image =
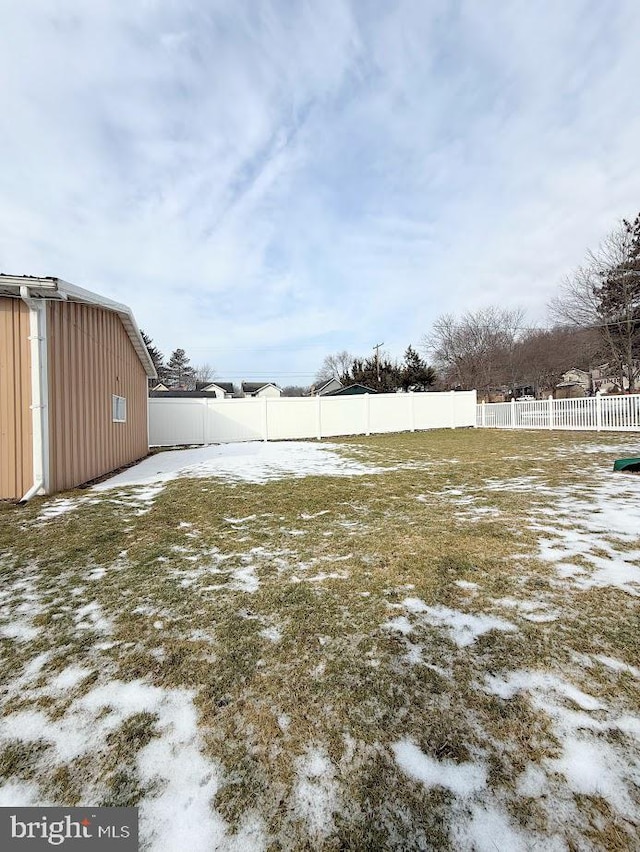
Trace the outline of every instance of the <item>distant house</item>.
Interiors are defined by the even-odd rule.
[[[195,391],[200,391],[213,392],[219,398],[232,398],[234,394],[234,388],[232,383],[228,382],[196,382]]]
[[[614,371],[609,364],[602,364],[595,368],[591,372],[591,378],[593,390],[603,393],[620,393],[621,390],[620,385],[622,380],[622,390],[627,391],[629,388],[629,381],[627,375],[622,378],[618,375],[614,375]]]
[[[0,275],[0,499],[28,499],[35,495],[69,489],[103,475],[148,455],[148,379],[157,379],[156,371],[130,308],[54,277]]]
[[[613,369],[610,365],[605,363],[594,368],[589,371],[573,368],[562,375],[562,380],[556,387],[556,397],[560,398],[573,397],[579,397],[598,392],[603,393],[617,393],[628,390],[629,386],[628,377],[622,378],[615,374]],[[622,389],[620,386],[622,381]]]
[[[573,368],[562,374],[562,381],[555,387],[561,396],[570,397],[574,397],[587,395],[591,390],[591,377],[590,372],[577,368]]]
[[[242,394],[246,397],[280,397],[282,392],[281,388],[273,383],[242,382],[241,386]]]
[[[164,384],[165,383],[160,382],[150,388],[150,391],[168,391],[169,387]]]
[[[341,396],[365,394],[376,394],[378,391],[358,383],[354,383],[345,387],[343,387],[327,395],[330,396]]]
[[[338,379],[332,376],[331,378],[315,384],[310,387],[310,396],[323,395],[329,395],[343,388],[342,382]]]

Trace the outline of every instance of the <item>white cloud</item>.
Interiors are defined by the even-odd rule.
[[[53,5],[42,1],[5,9],[0,37],[6,75],[0,96],[4,125],[0,140],[0,265],[5,271],[57,275],[130,303],[140,322],[165,351],[182,344],[196,361],[210,361],[225,373],[313,372],[328,349],[365,348],[381,338],[402,348],[419,337],[438,313],[496,302],[526,305],[532,320],[540,319],[558,281],[620,218],[637,213],[640,183],[636,162],[640,131],[634,84],[640,76],[640,22],[634,2],[494,5],[406,2],[392,4],[257,2],[150,0],[119,4],[62,0]],[[264,352],[265,347],[289,347],[292,351]]]

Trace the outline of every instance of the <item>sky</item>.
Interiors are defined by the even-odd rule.
[[[211,364],[220,380],[271,380],[281,385],[310,384],[325,355],[342,349],[366,356],[378,342],[393,358],[420,342],[438,316],[494,305],[524,308],[530,325],[547,323],[546,306],[562,279],[622,219],[640,211],[640,6],[636,0],[503,0],[126,0],[2,0],[0,94],[0,272],[55,276],[127,304],[164,355],[181,346],[194,364]]]

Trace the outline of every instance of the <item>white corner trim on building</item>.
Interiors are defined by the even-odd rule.
[[[33,473],[33,483],[21,499],[24,503],[37,494],[47,493],[49,473],[48,387],[46,305],[43,299],[34,299],[30,296],[29,287],[22,285],[20,289],[20,296],[29,309],[30,328],[29,333],[31,369],[31,398]]]

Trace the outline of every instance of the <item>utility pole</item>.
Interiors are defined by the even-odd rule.
[[[384,342],[377,344],[373,346],[376,352],[376,363],[377,379],[378,385],[380,382],[380,376],[379,353],[379,348],[384,345]]]

